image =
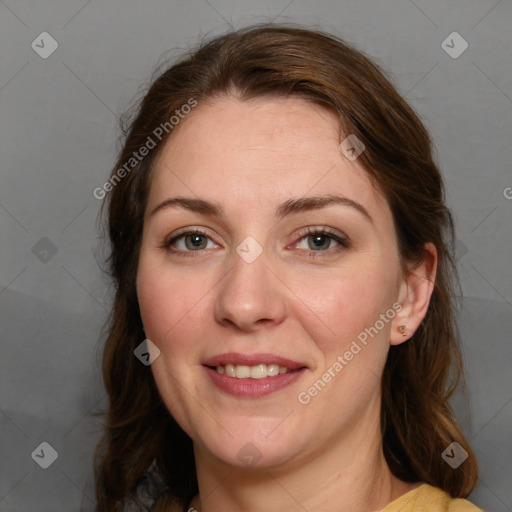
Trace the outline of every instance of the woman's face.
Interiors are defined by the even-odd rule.
[[[289,467],[354,436],[374,435],[379,429],[381,375],[390,343],[402,342],[397,315],[404,288],[392,216],[385,198],[373,187],[364,169],[341,153],[337,118],[333,114],[300,99],[263,99],[247,102],[225,97],[199,106],[179,126],[154,167],[144,226],[137,281],[139,304],[147,336],[162,351],[151,366],[158,389],[173,416],[194,441],[196,454],[240,466]]]

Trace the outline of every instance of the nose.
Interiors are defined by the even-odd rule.
[[[242,331],[253,332],[265,326],[277,325],[283,321],[286,315],[285,286],[270,267],[265,251],[254,261],[249,263],[237,254],[233,254],[233,262],[226,276],[219,284],[214,310],[216,321],[225,326],[234,326]]]

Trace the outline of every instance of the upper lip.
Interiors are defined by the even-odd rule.
[[[203,364],[206,366],[224,366],[228,364],[254,366],[261,364],[277,364],[290,370],[298,369],[307,366],[299,362],[273,354],[267,353],[249,354],[235,353],[228,353],[220,354],[207,359]]]

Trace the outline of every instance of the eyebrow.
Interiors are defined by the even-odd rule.
[[[171,198],[165,200],[159,204],[151,211],[150,215],[153,216],[158,212],[172,207],[176,207],[203,214],[221,217],[223,213],[223,208],[217,203],[208,201],[201,199],[181,197],[177,197]]]
[[[366,208],[359,203],[346,197],[335,195],[305,197],[294,199],[290,199],[281,204],[275,211],[275,220],[279,220],[288,215],[295,214],[306,211],[318,210],[329,206],[336,205],[348,206],[353,208],[359,212],[368,220],[373,224],[373,220]],[[177,197],[164,200],[151,211],[150,216],[154,215],[158,212],[169,208],[176,207],[203,214],[218,217],[222,217],[223,213],[223,207],[218,203],[197,198]]]
[[[276,219],[280,219],[287,215],[307,211],[316,210],[334,205],[339,205],[352,207],[359,212],[373,224],[373,219],[365,207],[359,203],[346,197],[335,195],[322,196],[304,197],[296,199],[291,199],[286,201],[276,209]]]

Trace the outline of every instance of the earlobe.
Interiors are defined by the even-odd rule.
[[[399,301],[402,307],[395,317],[392,331],[390,335],[390,341],[391,345],[398,345],[411,338],[427,313],[431,297],[434,289],[438,259],[436,247],[431,242],[424,245],[424,257],[421,263],[410,268],[402,280],[399,293]]]

